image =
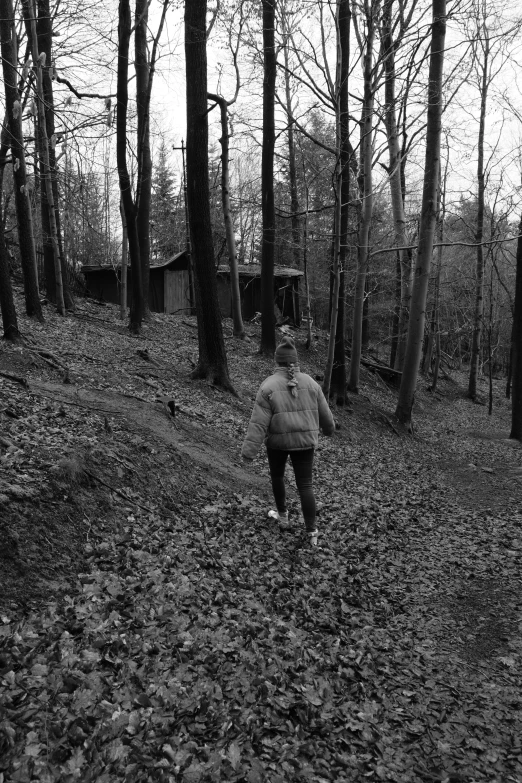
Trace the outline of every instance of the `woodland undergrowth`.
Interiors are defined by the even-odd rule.
[[[224,322],[230,370],[238,398],[188,378],[198,353],[195,318],[153,315],[139,339],[129,336],[114,307],[79,301],[77,313],[62,319],[48,311],[44,325],[21,319],[26,345],[0,347],[0,532],[4,540],[0,562],[0,782],[197,783],[222,780],[279,783],[288,781],[515,782],[522,781],[521,467],[520,445],[507,441],[510,408],[503,396],[503,381],[495,382],[494,414],[464,398],[465,376],[450,368],[434,395],[420,379],[413,437],[401,434],[392,416],[397,393],[378,377],[364,372],[361,393],[335,414],[341,426],[332,439],[322,439],[317,455],[316,479],[321,537],[318,549],[308,548],[299,527],[296,493],[289,480],[292,528],[281,532],[266,516],[270,501],[266,460],[261,454],[250,469],[240,465],[239,452],[255,392],[272,365],[257,353],[258,327],[249,325],[250,342],[233,340],[231,323]],[[137,398],[162,414],[173,443],[165,442],[129,413],[125,402]],[[318,331],[307,353],[304,332],[295,331],[303,371],[321,373],[327,337]],[[78,389],[111,394],[112,408],[85,406]],[[180,448],[204,443],[205,459]],[[50,383],[61,384],[68,395],[50,393]]]

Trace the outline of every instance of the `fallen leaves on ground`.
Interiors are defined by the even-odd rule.
[[[297,781],[502,782],[522,780],[520,671],[522,653],[520,579],[522,547],[519,485],[489,506],[467,497],[481,492],[481,482],[502,480],[497,472],[469,471],[467,490],[444,469],[444,459],[490,467],[503,459],[512,472],[520,463],[520,452],[497,442],[486,445],[462,434],[478,413],[460,400],[426,400],[416,439],[399,439],[374,413],[393,404],[393,395],[368,385],[369,402],[355,399],[353,413],[339,413],[342,430],[318,450],[316,471],[321,547],[309,548],[299,527],[295,490],[291,495],[291,529],[282,531],[267,516],[267,498],[247,487],[217,489],[189,463],[177,468],[185,484],[166,511],[165,497],[139,479],[141,465],[153,466],[150,452],[129,450],[129,433],[123,428],[110,434],[110,449],[126,495],[149,510],[112,496],[111,513],[121,522],[116,529],[97,516],[82,540],[84,567],[65,594],[24,616],[6,608],[0,624],[0,781],[170,783],[231,780],[252,783]],[[5,475],[38,469],[37,454],[57,459],[59,443],[90,435],[92,449],[103,443],[105,466],[112,464],[102,417],[85,422],[79,413],[43,420],[47,403],[36,397],[20,419],[12,419],[8,435],[15,448],[1,465]],[[174,373],[161,389],[175,392],[181,406],[198,414],[238,446],[250,412],[250,401],[239,403]],[[235,383],[251,393],[270,366],[242,345],[228,344]],[[147,350],[160,365],[172,341],[165,323],[156,319]],[[123,356],[131,339],[116,329],[116,319],[106,349]],[[121,358],[88,379],[115,388],[113,375]],[[31,415],[38,424],[29,455],[22,440]],[[251,470],[268,478],[264,457],[259,456]],[[136,394],[136,381],[125,379],[119,389]],[[87,354],[97,352],[80,330]],[[66,320],[70,340],[76,327],[73,319]],[[165,481],[173,465],[169,462],[160,478]],[[187,354],[181,339],[173,350]],[[19,389],[10,406],[27,393]],[[155,400],[149,386],[140,393]]]

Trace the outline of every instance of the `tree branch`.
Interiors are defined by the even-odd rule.
[[[70,90],[78,99],[87,98],[100,99],[105,100],[110,97],[116,97],[116,93],[105,95],[94,93],[81,93],[73,86],[69,80],[56,74],[55,73],[55,78],[57,82],[61,83],[66,85]]]
[[[475,248],[481,246],[485,246],[510,242],[516,240],[522,236],[522,235],[516,235],[503,239],[495,239],[478,243],[456,242],[448,242],[434,243],[432,248],[443,247],[466,247]],[[372,251],[369,255],[373,257],[377,255],[389,252],[394,252],[406,250],[415,250],[418,244],[412,245],[386,248],[379,250]]]

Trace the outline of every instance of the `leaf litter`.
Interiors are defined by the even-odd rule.
[[[240,400],[188,379],[196,330],[170,316],[154,316],[139,342],[124,332],[115,309],[82,302],[80,314],[61,320],[50,314],[44,326],[24,321],[24,330],[67,365],[72,388],[120,394],[122,416],[42,397],[37,384],[61,382],[58,370],[6,345],[0,355],[0,368],[27,377],[29,388],[0,377],[2,397],[0,484],[5,530],[11,539],[0,617],[0,781],[190,782],[231,780],[252,783],[295,781],[522,781],[520,662],[522,654],[520,580],[522,553],[519,470],[521,453],[495,434],[508,431],[509,410],[498,387],[494,417],[463,399],[449,379],[435,398],[420,389],[415,438],[398,437],[385,421],[394,407],[394,395],[365,373],[362,392],[345,411],[335,412],[342,428],[333,439],[321,441],[315,470],[322,546],[308,549],[299,528],[295,488],[290,490],[292,528],[282,532],[268,519],[268,473],[263,456],[240,479],[239,449],[257,386],[272,366],[248,344],[227,341],[231,372]],[[155,407],[161,395],[175,400],[175,437],[168,445],[132,417],[124,402],[136,396]],[[214,465],[180,450],[182,444],[205,436],[216,445]],[[320,373],[324,337],[319,333],[308,356],[301,346],[303,370]],[[146,350],[153,363],[136,352]],[[32,581],[43,598],[30,591]]]

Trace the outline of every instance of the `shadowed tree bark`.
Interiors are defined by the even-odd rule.
[[[339,286],[337,320],[334,355],[334,362],[331,381],[330,395],[335,398],[338,405],[345,405],[347,383],[345,338],[346,328],[345,273],[348,254],[348,232],[350,189],[350,164],[351,146],[349,140],[349,117],[348,92],[351,14],[349,0],[339,0],[338,9],[338,27],[340,62],[339,92],[338,97],[339,102],[340,162],[341,166],[340,219],[339,275]]]
[[[117,164],[121,197],[127,229],[128,249],[132,274],[132,291],[129,328],[133,333],[138,334],[141,329],[143,318],[143,297],[140,255],[135,206],[132,193],[131,184],[127,163],[127,123],[128,101],[128,74],[129,52],[131,29],[131,16],[129,0],[119,0],[117,91],[116,130],[116,146]]]
[[[24,283],[24,290],[27,315],[43,320],[41,305],[39,297],[32,219],[27,193],[27,185],[25,155],[21,116],[22,112],[20,96],[18,89],[17,62],[17,44],[11,0],[0,0],[0,34],[7,121],[13,161],[14,190],[21,263]]]
[[[17,318],[10,276],[7,250],[5,245],[3,217],[0,217],[0,307],[4,332],[3,337],[8,340],[15,343],[21,341],[21,336],[18,327]],[[0,146],[0,193],[2,193],[4,173],[6,164],[6,156],[9,149],[8,135],[4,124],[2,127]]]
[[[222,205],[226,239],[229,260],[233,329],[234,336],[242,339],[246,337],[241,310],[241,302],[236,244],[230,202],[229,165],[229,144],[230,138],[228,118],[228,107],[231,102],[227,102],[222,96],[208,92],[208,98],[216,102],[219,106],[221,119],[221,133],[220,142],[222,150],[221,161],[221,187]]]
[[[404,21],[395,41],[393,37],[393,10],[394,0],[384,0],[381,28],[381,56],[384,64],[385,78],[385,110],[384,115],[389,155],[389,164],[388,171],[392,211],[394,222],[394,242],[396,247],[403,248],[406,244],[406,221],[403,191],[401,180],[404,172],[397,120],[396,78],[395,53],[400,45],[404,27]],[[406,337],[406,332],[411,293],[411,256],[406,250],[401,249],[397,250],[397,275],[398,285],[396,309],[397,322],[394,337],[396,345],[393,354],[393,365],[395,369],[402,370]]]
[[[288,143],[288,168],[291,209],[292,250],[293,260],[296,267],[300,266],[301,260],[301,237],[299,211],[299,202],[297,181],[296,156],[293,117],[292,97],[290,73],[289,45],[290,37],[288,17],[283,3],[282,14],[282,20],[284,36],[283,56],[284,60],[285,105],[288,121],[287,139]]]
[[[246,339],[242,315],[237,253],[233,220],[230,201],[230,151],[229,107],[236,102],[241,85],[238,58],[239,47],[244,18],[242,3],[240,9],[240,24],[236,42],[232,46],[232,32],[229,38],[229,47],[232,53],[236,78],[236,83],[234,95],[228,102],[223,96],[216,93],[208,93],[208,98],[216,102],[220,109],[221,131],[220,143],[222,151],[221,160],[221,187],[222,205],[230,272],[230,284],[232,308],[233,334],[240,339]]]
[[[2,316],[3,333],[3,337],[11,342],[17,343],[21,341],[21,336],[18,327],[17,319],[10,277],[7,251],[4,236],[4,226],[2,221],[0,221],[0,308]]]
[[[42,86],[47,138],[52,139],[55,133],[54,100],[52,81],[52,19],[49,0],[38,0],[37,36],[38,40],[38,51],[46,55],[45,64],[42,68]],[[49,214],[49,207],[46,188],[41,187],[41,212],[44,258],[45,287],[48,298],[56,305],[56,277],[54,265],[54,255]],[[59,205],[59,192],[56,168],[56,155],[54,145],[49,145],[49,162],[51,183],[53,195],[56,230],[62,278],[63,296],[66,309],[73,310],[75,305],[68,283],[66,264],[66,260],[64,256]],[[44,159],[43,134],[39,131],[38,138],[40,162]],[[24,17],[25,13],[26,0],[24,4]]]
[[[275,350],[274,276],[275,238],[275,211],[274,188],[275,116],[275,90],[277,62],[275,44],[275,0],[262,0],[264,69],[263,94],[263,129],[261,170],[262,184],[262,242],[261,265],[261,337],[260,352],[271,356]]]
[[[468,386],[468,395],[472,400],[476,400],[483,329],[484,313],[484,288],[485,264],[483,247],[485,198],[485,172],[484,155],[486,116],[488,91],[490,75],[490,49],[489,30],[484,22],[480,27],[476,49],[482,48],[482,61],[478,65],[481,70],[481,96],[479,122],[477,173],[477,218],[475,240],[477,244],[476,255],[475,309],[474,313],[470,363],[470,372]]]
[[[370,228],[373,210],[372,151],[374,111],[373,60],[373,48],[380,3],[376,1],[365,5],[367,31],[364,43],[363,62],[364,85],[360,127],[360,166],[359,175],[361,206],[358,245],[357,271],[355,284],[350,371],[347,387],[354,393],[359,393],[360,362],[363,346],[363,327],[365,315],[365,301],[366,281],[369,259],[369,246]]]
[[[136,203],[136,219],[141,269],[143,305],[144,318],[149,316],[150,245],[150,216],[152,165],[150,145],[149,114],[149,85],[150,73],[147,44],[148,12],[149,0],[136,0],[135,13],[135,63],[136,85],[137,133],[137,149],[138,169]]]
[[[235,393],[229,378],[218,297],[211,223],[208,154],[207,67],[206,44],[207,35],[206,26],[207,0],[192,0],[185,4],[185,49],[187,80],[187,192],[192,253],[194,261],[199,353],[198,365],[192,374],[192,378],[204,378]]]
[[[427,294],[436,223],[438,202],[437,194],[439,182],[442,102],[442,82],[446,25],[446,0],[432,0],[432,34],[429,73],[425,167],[417,259],[415,270],[406,348],[404,364],[396,411],[397,418],[411,429],[411,416],[422,352]]]
[[[512,418],[510,438],[522,441],[522,218],[519,225],[516,262],[516,272],[515,295],[512,336],[512,350],[511,359],[512,369],[511,373],[512,387]]]
[[[49,137],[48,132],[46,112],[46,100],[43,83],[45,68],[49,69],[51,65],[47,59],[46,52],[39,52],[35,4],[34,0],[30,0],[25,5],[27,28],[30,32],[29,37],[36,79],[36,96],[38,123],[38,132],[41,184],[41,193],[45,192],[48,232],[47,237],[51,244],[55,283],[54,298],[58,314],[66,315],[62,269],[62,262],[58,238],[57,220],[58,204],[55,205],[55,195],[52,182],[51,155],[54,145],[54,136]],[[47,106],[48,114],[52,113],[52,107]],[[52,126],[54,130],[54,120]]]
[[[127,233],[129,255],[132,272],[132,291],[129,328],[136,334],[140,331],[143,318],[149,314],[150,244],[150,220],[152,173],[152,166],[150,146],[150,114],[151,94],[159,43],[170,0],[162,0],[162,11],[156,35],[153,39],[150,54],[147,39],[149,2],[145,0],[136,0],[135,11],[135,63],[136,87],[137,141],[136,146],[137,158],[136,192],[133,196],[126,156],[127,143],[128,83],[128,61],[131,33],[131,21],[130,0],[121,0],[119,4],[117,106],[116,118],[117,160],[121,198]]]

